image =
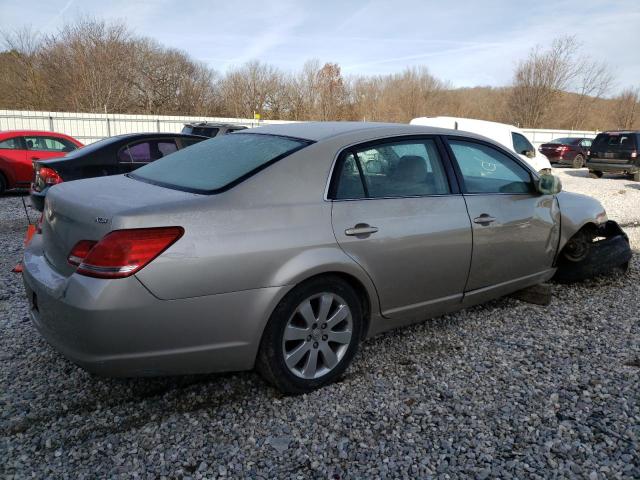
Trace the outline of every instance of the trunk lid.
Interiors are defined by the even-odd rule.
[[[66,276],[71,275],[76,269],[67,262],[67,258],[74,245],[81,240],[91,240],[98,241],[110,231],[118,229],[153,226],[144,223],[144,217],[138,219],[138,225],[132,225],[129,212],[136,211],[154,210],[164,205],[185,202],[201,196],[190,193],[164,188],[135,180],[122,175],[107,177],[101,177],[59,184],[48,190],[43,213],[42,233],[45,257],[58,272]],[[129,223],[124,225],[123,220],[126,215]]]

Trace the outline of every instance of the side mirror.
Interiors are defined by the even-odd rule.
[[[554,195],[558,193],[562,190],[562,185],[561,180],[557,177],[553,175],[549,174],[542,174],[537,181],[536,188],[539,193],[546,195]]]

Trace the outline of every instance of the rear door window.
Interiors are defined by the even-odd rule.
[[[613,132],[607,133],[599,134],[594,141],[592,146],[599,151],[608,150],[614,151],[625,150],[632,150],[636,148],[636,135],[631,132]]]
[[[416,196],[442,195],[450,193],[447,176],[434,141],[430,139],[421,139],[395,142],[385,142],[351,150],[344,160],[341,171],[336,179],[335,199],[378,198],[390,198]]]

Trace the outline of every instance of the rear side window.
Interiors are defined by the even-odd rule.
[[[533,151],[535,150],[531,143],[522,135],[516,132],[512,132],[512,137],[514,149],[518,154],[525,154],[525,152]]]
[[[172,188],[200,193],[215,193],[230,187],[274,162],[310,144],[307,140],[263,134],[239,134],[225,135],[198,143],[136,170],[135,174],[130,174],[134,178]]]
[[[636,138],[636,134],[632,132],[613,132],[609,133],[598,134],[593,143],[594,149],[634,150],[637,145]]]
[[[186,126],[182,129],[182,133],[187,134],[203,136],[214,137],[218,134],[220,128],[214,127],[204,127],[190,126]]]
[[[454,140],[448,140],[463,177],[466,193],[482,194],[487,193],[531,193],[533,189],[531,178],[527,170],[507,155],[491,147],[473,142]]]
[[[336,179],[335,199],[388,198],[414,196],[441,195],[450,193],[447,177],[435,143],[431,138],[398,142],[374,144],[365,148],[355,148],[345,156],[339,175]]]
[[[13,137],[15,138],[11,138],[1,141],[0,142],[0,149],[21,149],[23,148],[20,141],[20,137]]]

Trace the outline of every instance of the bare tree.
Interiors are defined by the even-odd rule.
[[[545,51],[541,51],[538,47],[531,51],[527,59],[518,65],[515,72],[512,90],[509,101],[509,109],[514,120],[521,126],[536,128],[541,127],[545,119],[545,115],[551,105],[560,95],[561,91],[566,89],[577,74],[573,59],[577,49],[577,43],[574,37],[563,37],[553,41],[551,47]]]
[[[582,127],[585,118],[595,101],[603,97],[609,90],[613,82],[613,76],[605,63],[591,60],[587,58],[578,62],[576,66],[577,74],[577,81],[576,98],[571,115],[572,120],[571,127],[572,130]]]
[[[616,127],[622,129],[632,129],[638,122],[638,118],[640,115],[640,87],[626,88],[623,92],[614,99],[613,121]]]

